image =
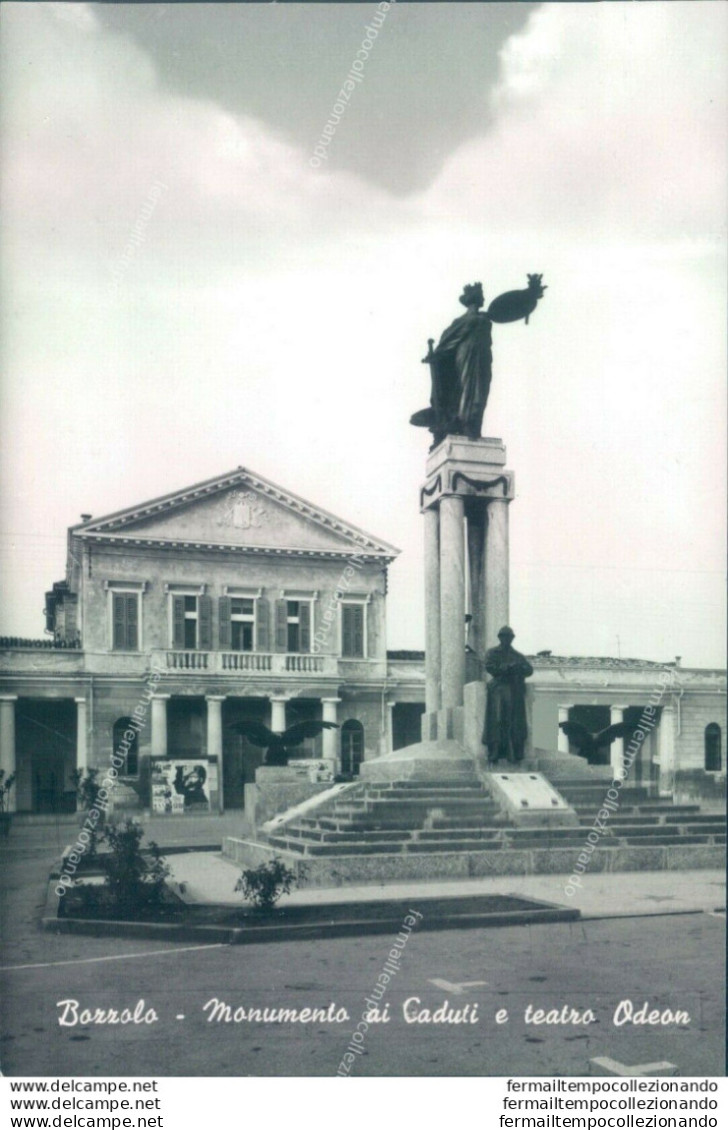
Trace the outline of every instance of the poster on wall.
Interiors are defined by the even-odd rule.
[[[208,766],[205,760],[174,760],[165,759],[154,761],[152,767],[151,792],[152,808],[154,813],[180,815],[190,811],[196,812],[209,811],[210,804],[209,795]]]

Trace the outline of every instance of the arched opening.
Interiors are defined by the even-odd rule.
[[[353,777],[358,775],[360,766],[364,756],[364,727],[358,720],[350,719],[343,723],[341,730],[341,771],[343,775]]]
[[[704,734],[704,766],[706,771],[713,772],[719,772],[722,768],[722,735],[720,726],[713,722],[706,726]]]
[[[119,770],[119,776],[137,777],[139,773],[138,732],[133,726],[131,717],[121,717],[113,724],[113,751],[115,755],[124,758],[124,764]]]

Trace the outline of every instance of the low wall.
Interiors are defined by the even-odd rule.
[[[253,828],[257,830],[271,818],[315,796],[332,788],[332,782],[314,782],[291,766],[286,767],[262,767],[257,770],[255,783],[246,783],[244,807]]]
[[[275,856],[282,858],[299,876],[299,886],[312,888],[345,886],[354,882],[363,884],[399,881],[403,879],[441,880],[476,878],[505,875],[561,874],[571,876],[583,848],[508,849],[499,851],[408,853],[330,857],[304,856],[235,837],[227,837],[223,842],[223,855],[238,863],[255,866]],[[596,850],[591,854],[588,871],[580,877],[583,883],[591,873],[679,870],[724,869],[726,860],[725,845],[693,845],[635,846]]]

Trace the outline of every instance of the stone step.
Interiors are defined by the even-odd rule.
[[[343,843],[358,841],[364,838],[369,841],[396,844],[406,842],[411,839],[413,832],[409,830],[398,831],[394,830],[385,831],[373,830],[368,830],[364,832],[360,830],[345,831],[315,830],[307,829],[303,837],[309,842]]]
[[[663,824],[648,826],[633,825],[626,823],[614,827],[615,834],[622,836],[627,836],[635,838],[661,838],[680,836],[679,826]]]
[[[424,838],[402,840],[371,839],[367,834],[344,842],[312,841],[281,835],[269,837],[268,842],[274,848],[289,851],[299,855],[324,856],[388,855],[473,852],[557,848],[579,848],[583,846],[583,836],[563,829],[522,830],[504,839],[479,836]],[[602,849],[613,850],[623,847],[653,847],[724,844],[726,836],[694,835],[683,834],[662,836],[652,839],[642,836],[623,836],[605,837],[599,845]]]
[[[662,837],[658,840],[650,844],[645,844],[644,839],[629,837],[625,838],[624,842],[629,846],[679,846],[699,844],[707,844],[711,842],[711,837],[702,835],[698,836],[693,836],[684,835],[680,836]]]
[[[611,818],[629,816],[659,817],[668,815],[683,816],[692,816],[700,812],[700,805],[677,805],[653,802],[644,802],[638,805],[620,806],[615,810],[610,810]],[[595,816],[601,809],[602,805],[594,806],[588,806],[577,804],[573,806],[580,817]]]
[[[484,825],[473,827],[428,829],[417,832],[417,841],[438,841],[455,838],[470,839],[494,839],[502,836],[502,828]]]
[[[609,826],[616,826],[617,824],[627,822],[632,825],[657,826],[662,818],[658,815],[652,816],[644,816],[630,813],[622,814],[620,810],[617,814],[610,814],[608,822]],[[586,828],[593,827],[594,817],[580,816],[579,825]]]
[[[707,824],[722,823],[725,828],[726,818],[725,814],[715,813],[693,813],[687,814],[683,812],[677,813],[669,813],[665,815],[665,822],[670,824],[681,823],[686,823],[695,824],[702,823]]]
[[[353,800],[345,799],[334,801],[333,810],[339,810],[343,809],[368,810],[374,807],[380,807],[387,810],[396,807],[404,810],[415,809],[447,808],[454,809],[472,807],[477,807],[488,802],[489,798],[488,794],[482,793],[468,795],[460,797],[447,797],[439,795],[420,797],[407,795],[357,798]]]
[[[597,781],[567,780],[559,779],[556,785],[559,791],[570,794],[575,793],[591,796],[605,795],[612,786],[612,782],[608,780]],[[647,798],[650,794],[650,789],[645,785],[627,784],[620,787],[619,791],[620,795],[624,794],[634,797]]]
[[[386,817],[379,817],[375,819],[368,819],[363,816],[357,819],[329,816],[320,816],[318,822],[322,829],[334,831],[348,831],[368,829],[377,830],[394,830],[411,831],[416,830],[422,826],[422,820],[413,820],[409,817],[393,814]]]
[[[371,787],[367,789],[364,798],[368,801],[402,801],[406,802],[425,801],[436,803],[464,799],[480,799],[490,796],[489,792],[482,788],[449,788],[445,789],[433,788],[420,788],[402,789],[396,788],[384,789]]]
[[[482,788],[483,784],[476,775],[464,775],[445,779],[425,780],[405,780],[393,782],[389,785],[381,783],[367,785],[368,788],[384,789],[388,788],[402,790],[434,789],[439,790],[468,787]]]
[[[425,812],[415,818],[412,814],[359,814],[355,817],[338,818],[336,825],[332,830],[353,830],[359,828],[408,828],[414,830],[427,826],[459,829],[463,827],[492,826],[507,823],[497,810],[492,811],[463,813],[456,816],[436,816],[428,818]]]
[[[407,853],[444,852],[489,851],[502,850],[505,846],[501,840],[455,839],[439,841],[417,841],[407,844],[406,849]]]
[[[565,840],[577,842],[582,845],[586,840],[585,830],[580,827],[526,827],[524,828],[508,828],[506,832],[507,838],[515,843],[519,843],[523,840],[547,839],[552,840]],[[612,835],[608,831],[607,835]]]

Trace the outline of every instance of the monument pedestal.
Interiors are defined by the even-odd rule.
[[[449,436],[430,453],[426,469],[427,479],[421,490],[421,507],[425,522],[426,710],[423,720],[422,740],[444,739],[464,742],[469,753],[477,754],[474,740],[466,736],[466,715],[462,715],[466,677],[471,680],[487,648],[498,644],[497,631],[508,619],[508,506],[514,495],[514,475],[505,469],[506,451],[501,439]],[[470,623],[466,634],[466,615]]]
[[[407,777],[415,773],[411,763],[421,757],[427,774],[434,777],[437,760],[445,767],[465,761],[472,766],[485,752],[480,740],[485,716],[485,689],[479,669],[486,650],[498,644],[497,632],[508,620],[508,506],[514,495],[514,473],[505,469],[506,451],[501,439],[449,436],[430,452],[420,499],[425,528],[426,703],[421,725],[421,743],[363,764],[360,775],[372,781],[380,771],[386,779],[392,779],[389,766],[406,767]]]
[[[424,741],[408,746],[382,757],[363,762],[360,768],[360,778],[366,782],[389,782],[409,780],[435,781],[457,777],[472,777],[474,772],[474,761],[468,756],[459,742],[443,739],[433,741]]]

